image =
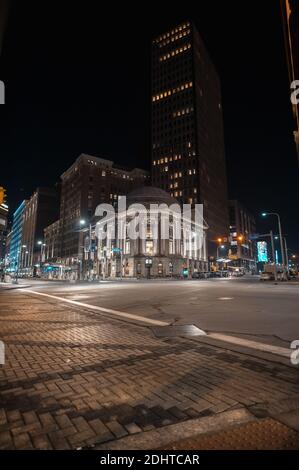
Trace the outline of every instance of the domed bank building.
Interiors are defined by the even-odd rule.
[[[98,278],[146,278],[191,277],[194,272],[208,270],[208,263],[206,245],[206,234],[207,226],[203,217],[195,219],[191,217],[186,227],[184,223],[184,218],[181,214],[180,207],[177,200],[161,189],[149,186],[143,186],[130,192],[126,197],[126,205],[117,211],[114,222],[108,218],[98,218],[94,233],[97,256],[94,256],[93,271]],[[128,229],[140,205],[146,209],[146,216],[142,219],[143,235],[132,239]],[[163,235],[165,228],[165,220],[167,220],[167,236]],[[103,237],[104,230],[109,236]],[[180,208],[178,213],[173,208]]]

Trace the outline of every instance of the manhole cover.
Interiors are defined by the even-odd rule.
[[[165,337],[186,336],[197,336],[206,335],[206,333],[205,332],[194,325],[174,325],[172,326],[152,327],[151,329],[156,337]]]

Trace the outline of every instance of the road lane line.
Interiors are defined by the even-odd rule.
[[[141,322],[159,326],[169,326],[169,323],[140,316],[116,310],[106,308],[88,304],[68,299],[57,296],[44,293],[28,289],[18,289],[25,293],[31,293],[37,295],[43,296],[71,304],[82,307],[87,308],[105,313],[109,313],[117,316]]]
[[[215,339],[242,346],[247,347],[261,351],[268,352],[285,357],[290,357],[291,351],[290,349],[264,343],[260,343],[255,341],[249,340],[242,338],[227,335],[218,333],[208,333],[208,337]]]

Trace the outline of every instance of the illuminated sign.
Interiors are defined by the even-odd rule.
[[[259,241],[258,243],[257,241],[258,257],[258,261],[267,263],[268,261],[268,255],[267,242],[263,241]]]

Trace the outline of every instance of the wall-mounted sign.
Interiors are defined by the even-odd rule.
[[[268,261],[268,253],[267,242],[263,241],[258,241],[257,243],[258,257],[258,261],[267,263]]]

